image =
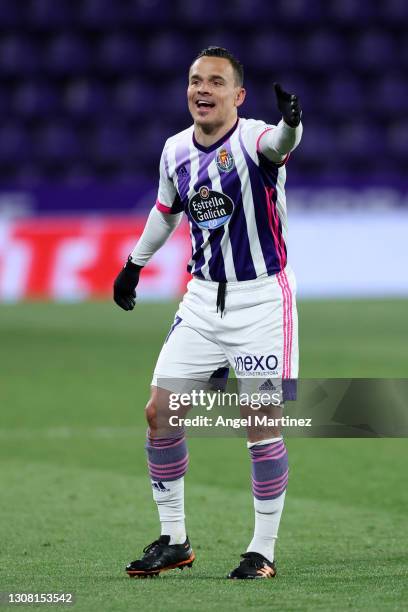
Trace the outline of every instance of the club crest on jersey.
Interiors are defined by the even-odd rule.
[[[189,211],[192,219],[201,229],[215,229],[222,226],[229,221],[234,209],[234,203],[231,198],[223,193],[211,190],[206,186],[201,186],[197,194],[196,192],[189,201]]]
[[[231,153],[227,149],[223,148],[218,152],[216,160],[216,164],[219,170],[223,172],[229,172],[233,169],[234,165],[234,159]]]

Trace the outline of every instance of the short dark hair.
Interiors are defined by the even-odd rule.
[[[244,70],[243,66],[237,58],[226,49],[222,47],[214,46],[209,46],[201,51],[194,60],[195,61],[202,57],[217,57],[227,59],[230,63],[234,71],[235,79],[236,83],[240,86],[244,85],[243,84],[244,78]]]

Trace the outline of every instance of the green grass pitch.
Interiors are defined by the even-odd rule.
[[[198,558],[191,570],[169,572],[154,580],[130,580],[122,570],[158,533],[158,523],[145,466],[144,446],[145,427],[143,409],[155,360],[173,317],[176,304],[140,304],[133,313],[125,313],[109,303],[95,303],[64,305],[31,303],[0,306],[0,487],[1,494],[0,549],[0,591],[29,592],[74,591],[77,611],[174,610],[397,610],[406,608],[407,522],[408,489],[406,485],[407,440],[396,439],[288,439],[291,478],[277,547],[278,579],[253,583],[230,581],[223,578],[236,563],[251,537],[253,522],[249,459],[243,439],[192,438],[189,442],[191,466],[186,477],[186,506],[189,534]],[[305,377],[407,377],[407,301],[367,301],[305,302],[300,304],[301,373]]]

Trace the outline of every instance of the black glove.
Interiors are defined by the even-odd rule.
[[[140,271],[142,267],[132,262],[129,255],[127,262],[114,281],[113,292],[114,301],[119,306],[126,311],[134,309],[136,297],[136,292],[135,290],[139,280]]]
[[[286,124],[292,127],[297,127],[300,123],[302,111],[298,97],[283,90],[279,83],[274,83],[274,87],[277,100],[277,104],[280,111]]]

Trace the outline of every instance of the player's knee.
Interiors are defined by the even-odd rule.
[[[152,395],[147,404],[145,408],[145,413],[146,419],[150,429],[156,429],[157,423],[157,402],[156,398]]]

